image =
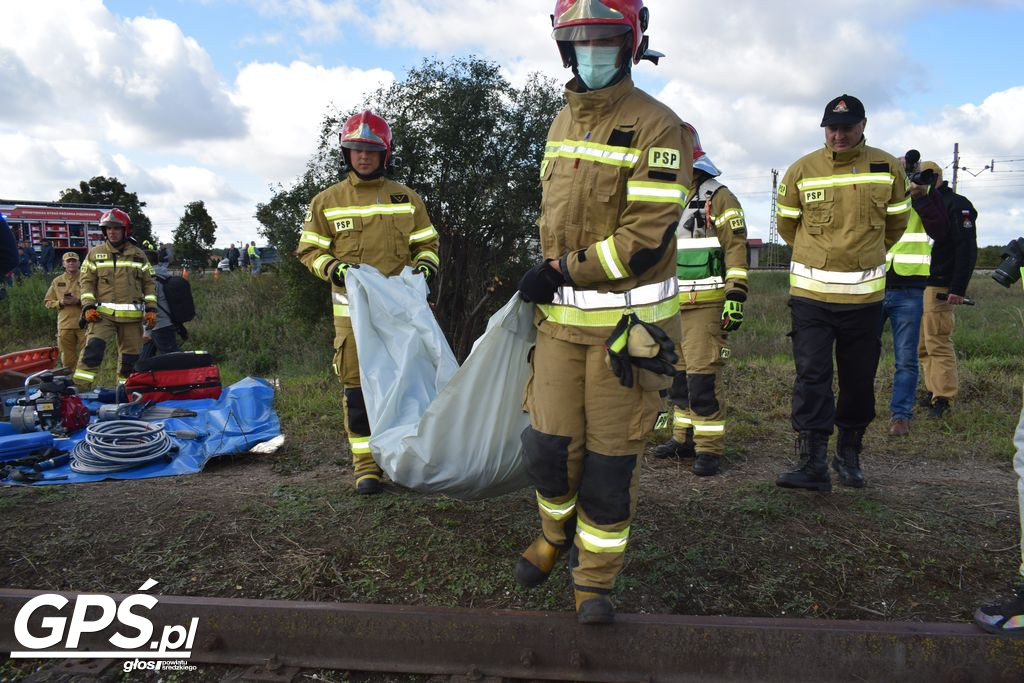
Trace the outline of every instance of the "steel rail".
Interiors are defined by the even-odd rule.
[[[623,614],[610,626],[580,626],[570,613],[185,597],[157,595],[159,603],[150,611],[136,607],[133,612],[150,618],[158,635],[165,626],[189,624],[193,618],[199,618],[190,663],[292,667],[452,676],[454,680],[521,679],[607,682],[748,681],[916,681],[961,683],[1024,681],[1024,639],[1009,639],[988,635],[968,624],[912,623]],[[26,650],[15,638],[14,622],[23,605],[43,591],[0,589],[0,652]],[[119,630],[132,637],[138,632],[115,621],[100,632],[83,634],[79,648],[97,652],[112,649],[108,638]],[[29,632],[41,637],[49,632],[41,623],[43,616],[71,616],[77,593],[58,593],[72,601],[59,612],[53,606],[36,609],[28,621]],[[110,595],[118,604],[126,595]]]

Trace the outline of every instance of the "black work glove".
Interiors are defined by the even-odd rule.
[[[605,345],[608,355],[608,365],[614,375],[618,378],[621,385],[628,388],[634,385],[632,367],[628,351],[628,341],[630,328],[632,323],[631,316],[636,317],[633,313],[622,317],[614,329],[612,335],[606,340]]]
[[[558,288],[565,284],[565,277],[550,265],[550,261],[545,261],[534,266],[523,275],[518,284],[520,296],[524,301],[545,304],[551,303]]]
[[[674,365],[678,360],[674,342],[659,326],[639,320],[635,313],[628,313],[622,317],[605,344],[608,354],[608,365],[624,387],[632,387],[634,383],[632,366],[658,374],[674,376],[676,371]]]
[[[432,282],[436,274],[436,271],[432,265],[425,263],[421,263],[415,266],[414,271],[423,275],[428,285]]]
[[[338,287],[345,287],[345,273],[350,268],[357,268],[358,264],[352,265],[338,261],[333,261],[329,266],[328,271],[331,282]]]
[[[665,331],[655,324],[643,322],[634,315],[635,321],[630,331],[629,343],[627,347],[633,364],[640,368],[659,374],[674,376],[676,372],[674,365],[678,360],[678,356],[675,351],[675,344]]]

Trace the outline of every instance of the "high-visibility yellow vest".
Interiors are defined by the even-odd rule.
[[[887,254],[887,269],[891,268],[897,275],[911,277],[927,277],[930,273],[932,242],[925,231],[922,220],[916,211],[912,211],[906,231],[899,240],[890,249]]]

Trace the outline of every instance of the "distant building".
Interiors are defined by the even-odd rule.
[[[763,239],[747,239],[747,251],[749,267],[753,269],[760,267],[760,254],[764,244]]]

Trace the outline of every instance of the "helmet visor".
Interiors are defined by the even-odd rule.
[[[556,41],[572,42],[611,38],[632,32],[630,27],[622,24],[596,23],[567,26],[555,29],[552,34]]]
[[[358,141],[343,141],[340,145],[344,148],[357,150],[385,152],[387,150],[386,146],[380,144]]]

